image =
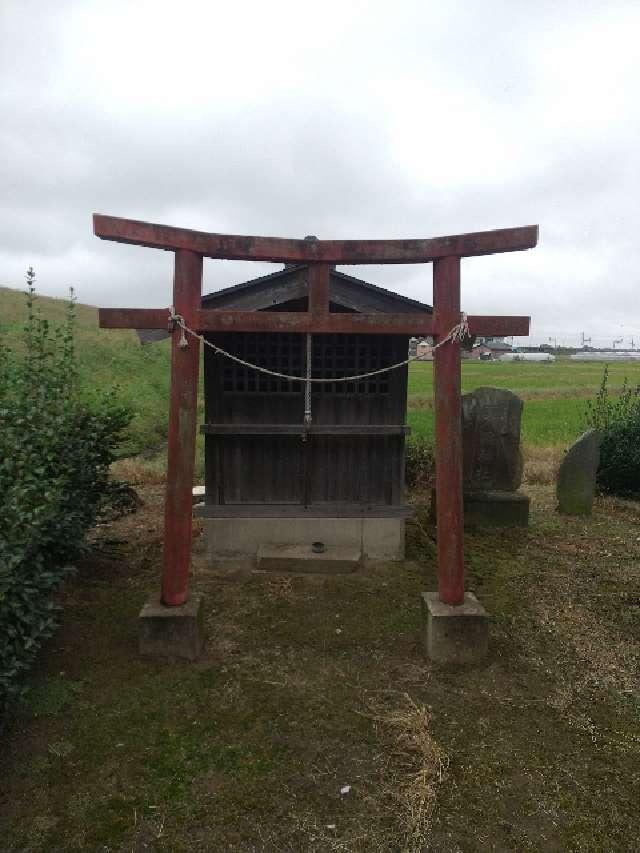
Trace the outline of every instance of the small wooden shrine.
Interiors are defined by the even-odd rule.
[[[408,334],[312,334],[265,332],[216,332],[205,335],[207,340],[230,354],[274,373],[261,373],[205,346],[205,422],[206,503],[197,509],[207,528],[209,558],[255,558],[263,545],[301,546],[295,553],[298,560],[311,552],[311,543],[321,541],[329,554],[337,548],[356,562],[362,558],[402,559],[404,555],[404,523],[409,510],[405,503],[404,448],[406,434],[407,364],[386,372],[374,373],[408,359]],[[289,265],[273,273],[203,297],[202,309],[270,312],[307,313],[309,306],[309,265]],[[363,314],[432,314],[431,307],[332,269],[329,276],[329,314],[344,315]],[[272,374],[338,381],[291,381]],[[369,373],[374,374],[356,382],[339,381]]]

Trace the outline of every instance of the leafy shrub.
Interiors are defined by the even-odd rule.
[[[623,496],[634,496],[640,494],[640,386],[630,387],[625,378],[620,396],[611,397],[608,391],[608,368],[605,367],[602,382],[595,399],[587,403],[587,423],[601,433],[600,463],[597,475],[597,485],[602,492]]]
[[[434,475],[435,463],[433,447],[429,441],[423,437],[410,438],[406,445],[405,460],[405,480],[408,488],[419,491],[423,491],[432,487],[434,483]]]
[[[72,294],[65,323],[54,329],[36,312],[33,270],[27,272],[26,318],[21,352],[11,351],[0,340],[0,711],[5,710],[9,700],[19,692],[19,680],[32,662],[44,638],[50,636],[56,625],[57,609],[53,596],[81,548],[85,533],[92,526],[108,485],[108,473],[120,435],[132,416],[108,394],[81,396],[74,350],[74,303]]]

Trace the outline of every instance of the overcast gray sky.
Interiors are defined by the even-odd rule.
[[[639,249],[640,2],[518,2],[284,2],[135,2],[0,1],[0,284],[20,288],[27,265],[36,267],[40,292],[60,296],[73,284],[81,301],[105,306],[158,307],[171,303],[172,254],[100,241],[91,234],[92,211],[211,231],[297,237],[312,233],[322,238],[423,237],[540,223],[540,244],[534,251],[463,261],[463,306],[468,312],[531,314],[534,342],[556,335],[566,343],[576,343],[582,330],[600,344],[633,335],[640,344]],[[431,267],[349,267],[351,273],[415,298],[431,300]],[[273,266],[205,260],[205,291],[260,275]]]

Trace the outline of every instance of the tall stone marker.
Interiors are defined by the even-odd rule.
[[[527,526],[529,514],[529,497],[518,491],[522,480],[523,462],[520,447],[520,433],[523,401],[510,390],[482,386],[471,393],[462,396],[463,484],[465,522],[470,525],[477,524],[491,526]]]
[[[567,452],[560,466],[558,475],[556,491],[558,502],[558,508],[561,513],[573,515],[590,515],[592,510],[600,452],[600,435],[597,430],[590,429],[577,439]]]

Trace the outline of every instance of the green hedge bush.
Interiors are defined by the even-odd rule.
[[[72,294],[65,323],[54,329],[37,313],[33,273],[31,269],[27,272],[26,315],[22,347],[17,351],[5,346],[0,337],[0,713],[6,710],[9,701],[19,693],[21,678],[32,663],[42,642],[56,628],[57,612],[54,595],[78,554],[87,531],[94,523],[110,486],[107,475],[122,433],[132,415],[108,394],[80,395],[74,348],[74,303]]]
[[[600,462],[597,474],[597,484],[600,492],[629,497],[640,496],[640,386],[630,387],[625,379],[620,396],[611,397],[608,392],[608,368],[605,367],[602,382],[596,398],[587,405],[587,423],[601,433]]]

